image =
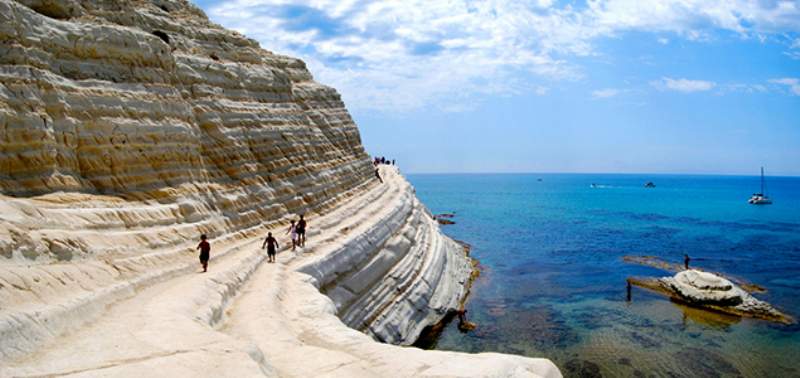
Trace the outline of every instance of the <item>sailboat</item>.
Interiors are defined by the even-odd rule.
[[[761,191],[752,195],[748,202],[750,204],[758,205],[773,204],[770,198],[765,194],[764,185],[764,170],[761,166]]]

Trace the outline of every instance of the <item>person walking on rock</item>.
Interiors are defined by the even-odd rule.
[[[268,234],[262,245],[262,250],[266,245],[268,254],[268,263],[274,263],[276,260],[276,249],[280,247],[277,241],[273,236],[271,232],[268,232]]]
[[[300,218],[296,226],[296,230],[298,237],[298,245],[302,247],[304,247],[306,239],[306,232],[307,224],[305,220],[304,219],[304,215],[300,215]]]
[[[296,247],[298,243],[298,235],[297,230],[296,223],[293,219],[289,228],[286,233],[291,235],[292,245],[292,251],[295,251]]]
[[[375,170],[375,174],[376,178],[381,182],[379,183],[383,183],[383,181],[380,175],[379,171],[380,170],[376,168]]]
[[[685,253],[684,257],[684,261],[685,269],[689,270],[689,263],[691,259],[690,258],[687,253],[686,255]]]
[[[201,237],[201,241],[198,245],[196,249],[200,249],[200,254],[199,258],[203,268],[203,272],[207,272],[207,267],[210,256],[210,250],[211,248],[206,235],[202,233]]]

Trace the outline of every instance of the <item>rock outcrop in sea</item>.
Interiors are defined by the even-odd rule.
[[[663,293],[678,301],[693,306],[734,315],[756,318],[789,324],[793,322],[792,318],[778,310],[769,304],[756,298],[746,291],[725,278],[713,273],[690,269],[678,272],[674,276],[648,280],[638,279],[628,279],[631,283]]]
[[[469,354],[421,350],[387,344],[411,344],[425,328],[459,307],[472,267],[461,246],[444,235],[409,185],[393,167],[381,167],[385,184],[378,183],[354,123],[335,89],[316,83],[302,61],[263,50],[255,41],[211,23],[200,9],[185,1],[0,0],[0,376],[36,375],[139,376],[155,373],[162,376],[443,376],[561,376],[549,360],[497,354]],[[299,213],[309,220],[308,245],[291,253],[284,231]],[[208,234],[212,247],[209,273],[198,273],[196,245],[200,234]],[[283,243],[277,264],[268,264],[260,242],[269,230]]]

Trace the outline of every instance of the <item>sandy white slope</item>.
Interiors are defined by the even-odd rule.
[[[384,325],[391,329],[403,326],[393,322],[412,303],[425,303],[417,297],[448,291],[464,283],[450,281],[462,276],[435,272],[458,271],[465,260],[461,249],[429,248],[440,243],[453,243],[439,233],[438,227],[416,199],[410,186],[393,168],[383,167],[386,184],[372,186],[326,215],[312,220],[307,248],[293,252],[282,249],[276,264],[267,264],[258,237],[227,243],[214,243],[215,250],[228,250],[226,254],[213,259],[208,273],[198,273],[197,265],[161,282],[137,290],[128,298],[108,307],[97,319],[84,327],[48,341],[34,352],[5,360],[0,371],[1,376],[56,375],[96,376],[140,376],[153,374],[177,376],[560,376],[558,369],[548,360],[489,353],[475,355],[451,352],[429,351],[380,343],[368,335],[346,326],[336,314],[342,303],[322,294],[316,286],[325,280],[346,286],[355,275],[339,265],[340,273],[319,273],[320,261],[329,267],[344,259],[356,245],[373,245],[361,250],[369,262],[357,270],[369,276],[369,270],[388,271],[387,277],[413,276],[411,286],[439,277],[435,288],[408,290],[406,294],[386,301],[375,295],[361,294],[358,306],[374,304],[382,309],[376,317],[386,317],[372,332]],[[412,228],[429,235],[410,234],[426,240],[427,251],[418,256],[412,239],[402,258],[392,260],[389,268],[373,261],[387,248],[397,250],[398,238],[404,238]],[[447,304],[452,301],[433,298],[422,311],[438,311],[437,302]],[[379,292],[389,279],[378,279],[366,293]],[[422,260],[409,265],[417,268],[403,268],[403,258]],[[382,238],[375,228],[390,228],[390,236]],[[373,235],[365,241],[357,242],[362,235]],[[314,277],[301,271],[315,271]]]

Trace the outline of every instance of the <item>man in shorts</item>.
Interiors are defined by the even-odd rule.
[[[207,267],[210,256],[210,250],[211,248],[206,235],[202,233],[201,237],[201,241],[198,245],[196,249],[200,249],[200,254],[199,258],[203,268],[203,272],[207,272]]]
[[[262,250],[266,245],[268,254],[268,263],[274,263],[276,258],[276,249],[280,247],[277,241],[273,236],[270,231],[267,236],[262,245]]]
[[[298,222],[297,221],[296,229],[298,236],[298,244],[299,246],[304,247],[306,237],[305,236],[307,224],[305,220],[303,215],[300,215],[300,218]]]

